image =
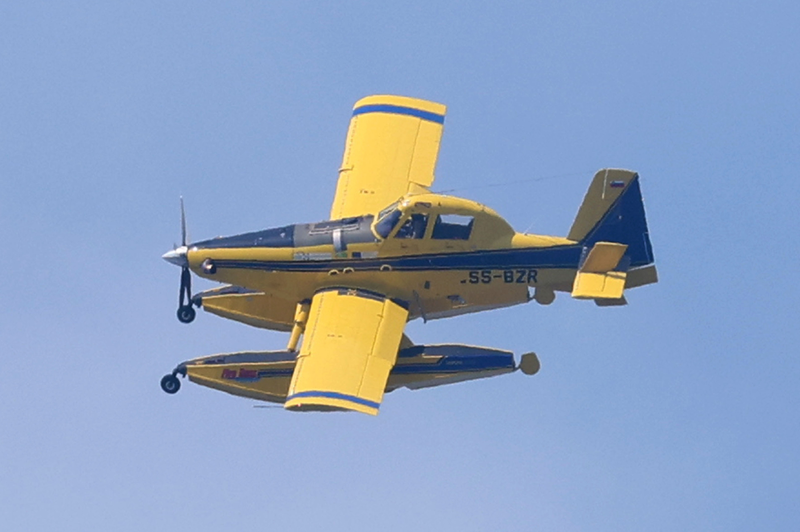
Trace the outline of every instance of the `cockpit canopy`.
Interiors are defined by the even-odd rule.
[[[510,238],[514,233],[513,229],[495,212],[477,203],[459,198],[429,194],[412,196],[394,203],[381,211],[375,218],[373,229],[376,235],[383,240],[392,239],[423,239],[466,242],[479,240],[486,243],[497,238]]]

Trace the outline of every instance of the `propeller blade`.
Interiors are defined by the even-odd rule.
[[[181,195],[180,199],[181,213],[181,224],[182,246],[186,246],[187,242],[187,234],[186,221],[184,205],[183,197]]]

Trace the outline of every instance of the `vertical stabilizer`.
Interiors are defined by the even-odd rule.
[[[596,174],[589,188],[567,238],[581,242],[589,250],[598,242],[606,242],[624,244],[628,246],[625,255],[630,261],[629,268],[634,268],[654,263],[654,259],[647,226],[638,175],[633,171],[618,169],[603,169]]]

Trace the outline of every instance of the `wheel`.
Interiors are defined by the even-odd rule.
[[[169,374],[163,377],[160,384],[163,391],[169,394],[174,394],[178,392],[180,388],[180,381],[175,375]]]
[[[180,307],[177,312],[177,316],[179,321],[183,323],[191,323],[195,319],[196,313],[194,309],[191,304]]]

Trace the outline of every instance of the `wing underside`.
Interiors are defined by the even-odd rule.
[[[340,169],[336,192],[329,219],[338,219],[377,212],[406,194],[427,192],[433,182],[446,109],[444,105],[428,101],[398,96],[370,96],[359,101],[355,104],[348,131],[342,165]]]
[[[334,288],[319,292],[313,297],[304,339],[290,385],[285,408],[297,410],[350,410],[376,415],[380,406],[390,373],[394,365],[408,315],[407,308],[381,295],[356,289]]]

